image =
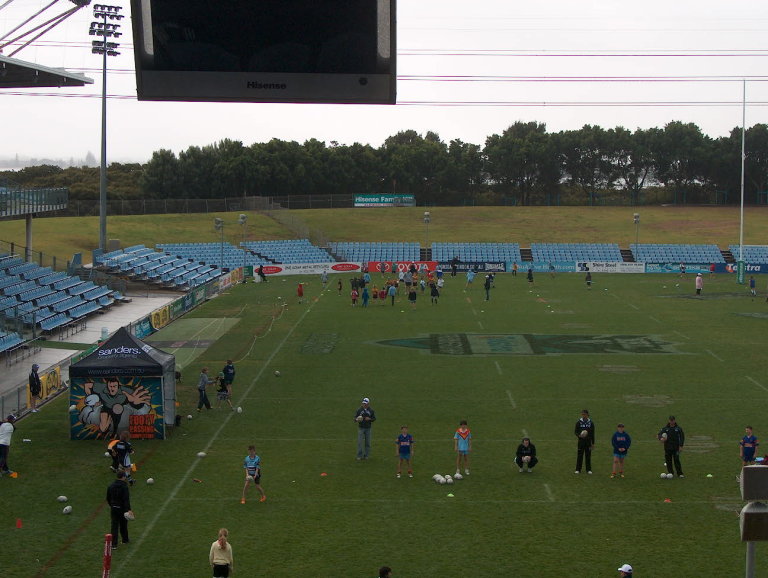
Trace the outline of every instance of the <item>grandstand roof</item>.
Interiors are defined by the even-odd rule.
[[[93,84],[94,80],[81,74],[70,72],[64,69],[48,67],[0,55],[0,89],[22,88],[59,87],[65,86],[70,87],[79,87],[88,84]]]

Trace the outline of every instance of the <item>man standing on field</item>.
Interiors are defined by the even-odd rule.
[[[583,409],[581,413],[581,417],[576,423],[574,433],[577,438],[577,460],[575,474],[580,474],[582,469],[582,464],[584,461],[588,474],[592,474],[591,465],[591,454],[595,441],[595,427],[590,417],[587,409]]]
[[[370,399],[366,397],[362,399],[361,405],[356,411],[354,420],[358,425],[358,440],[356,461],[368,459],[370,453],[371,439],[371,430],[372,422],[376,420],[375,412],[370,406]]]
[[[658,438],[660,442],[664,444],[665,460],[667,470],[670,475],[674,475],[673,464],[679,478],[684,478],[679,455],[683,448],[685,439],[683,428],[677,425],[675,416],[669,416],[668,423],[659,431]]]

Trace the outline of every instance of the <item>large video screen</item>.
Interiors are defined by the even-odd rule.
[[[394,104],[396,97],[396,45],[395,0],[131,0],[138,98],[144,100],[348,103]]]

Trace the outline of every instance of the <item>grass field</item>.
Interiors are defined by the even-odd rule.
[[[764,369],[763,338],[768,309],[764,296],[754,300],[728,276],[705,280],[704,296],[694,297],[693,280],[661,275],[594,275],[594,289],[587,291],[581,275],[538,276],[532,289],[521,276],[499,275],[488,303],[479,285],[464,293],[464,278],[449,279],[438,306],[420,294],[415,311],[405,302],[354,308],[333,286],[323,293],[318,278],[303,279],[310,302],[296,303],[295,279],[237,286],[154,336],[153,342],[191,342],[175,350],[184,367],[184,384],[179,388],[180,412],[194,414],[164,442],[136,442],[139,484],[131,491],[137,520],[130,525],[132,543],[115,551],[112,576],[208,577],[207,553],[219,527],[228,527],[235,554],[235,576],[373,576],[380,565],[388,563],[399,577],[460,575],[482,577],[614,576],[616,567],[628,561],[640,576],[737,576],[743,573],[744,545],[739,540],[738,442],[747,424],[762,438],[768,383]],[[20,477],[0,479],[0,526],[5,543],[0,568],[2,577],[72,577],[100,575],[101,540],[109,528],[103,493],[113,477],[101,442],[69,442],[66,399],[61,398],[17,426],[9,462]],[[205,363],[217,371],[229,356],[237,365],[234,402],[245,410],[194,413],[196,372]],[[672,412],[686,432],[687,440],[682,459],[687,479],[659,480],[664,454],[654,436]],[[473,431],[472,474],[451,487],[435,485],[432,474],[454,472],[453,433],[462,418]],[[584,407],[590,410],[597,432],[592,475],[573,475],[576,450],[573,425]],[[252,499],[241,506],[242,460],[252,442],[262,458],[266,503]],[[373,455],[369,461],[355,462],[356,428],[351,417],[365,395],[379,417],[373,427]],[[610,437],[620,420],[633,438],[625,479],[611,479]],[[396,479],[395,437],[404,423],[415,437],[415,478]],[[515,447],[526,433],[536,445],[541,462],[533,474],[519,474],[512,462]],[[61,516],[58,494],[67,494],[73,515]],[[760,546],[757,570],[767,566]]]

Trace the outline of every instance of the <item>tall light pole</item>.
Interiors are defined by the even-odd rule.
[[[430,255],[426,252],[429,251],[429,225],[431,221],[431,216],[429,211],[425,211],[423,214],[423,218],[425,225],[425,258]]]
[[[639,241],[639,234],[640,214],[638,213],[634,213],[633,216],[633,221],[635,225],[636,229],[636,240],[635,244],[637,245]]]
[[[220,231],[220,261],[219,265],[220,269],[220,274],[223,274],[224,252],[224,223],[223,219],[219,218],[214,218],[214,227],[216,231]]]
[[[120,43],[114,42],[108,42],[108,38],[118,38],[123,34],[118,31],[120,24],[108,21],[120,21],[124,17],[119,13],[122,7],[110,5],[94,4],[94,17],[101,20],[91,22],[89,35],[96,36],[101,36],[101,40],[92,40],[92,54],[103,54],[102,73],[101,146],[99,213],[99,248],[106,253],[106,236],[107,170],[106,134],[107,120],[106,96],[107,84],[107,56],[119,56],[117,49]]]
[[[246,248],[245,246],[246,238],[247,214],[240,214],[238,220],[238,224],[242,225],[243,233],[243,240],[242,244],[243,258],[243,273],[242,271],[243,278],[243,282],[245,282],[246,253]]]

